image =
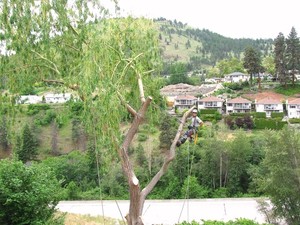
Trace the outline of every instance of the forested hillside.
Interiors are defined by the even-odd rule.
[[[217,61],[227,58],[235,57],[240,59],[246,47],[251,46],[261,51],[263,56],[271,53],[273,41],[272,39],[236,39],[225,37],[220,34],[212,32],[207,29],[201,29],[193,28],[181,22],[167,20],[163,18],[160,18],[155,20],[158,26],[159,32],[159,37],[164,59],[165,62],[180,61],[189,63],[192,69],[198,69],[207,66],[211,66],[215,65]]]

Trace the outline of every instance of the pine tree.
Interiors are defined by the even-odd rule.
[[[252,86],[253,80],[253,75],[255,74],[259,74],[259,71],[260,73],[262,69],[261,62],[260,53],[252,47],[248,47],[245,49],[244,56],[244,60],[243,65],[250,75],[250,86]],[[260,78],[259,80],[259,86],[260,84]]]
[[[20,160],[24,163],[26,163],[28,161],[36,159],[37,153],[37,143],[33,134],[27,123],[22,130],[21,139],[21,147],[20,145],[18,149],[17,147],[17,153],[19,160]]]
[[[0,125],[0,144],[4,150],[8,150],[9,145],[8,136],[8,130],[6,118],[4,115],[2,118],[2,123]]]
[[[291,31],[286,41],[287,45],[286,51],[287,61],[287,66],[292,76],[292,81],[294,87],[295,84],[295,73],[298,68],[299,70],[300,54],[300,44],[298,36],[297,38],[297,33],[294,27],[292,27]]]
[[[279,34],[275,40],[274,42],[275,50],[274,48],[275,56],[275,67],[277,76],[279,79],[280,83],[286,87],[289,77],[287,76],[286,65],[286,56],[285,58],[286,46],[284,34],[280,33]]]

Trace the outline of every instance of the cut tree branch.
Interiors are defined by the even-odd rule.
[[[179,139],[182,132],[184,126],[189,115],[195,107],[194,105],[193,107],[188,110],[183,116],[181,120],[181,122],[178,128],[177,133],[168,152],[166,156],[163,164],[161,168],[158,172],[152,179],[146,187],[142,190],[141,195],[142,200],[144,201],[149,193],[151,192],[157,183],[160,179],[165,173],[171,161],[175,158],[176,152],[176,144]]]
[[[124,99],[121,94],[117,91],[117,93],[118,97],[123,105],[127,108],[128,112],[132,114],[132,116],[136,116],[137,114],[137,113]]]

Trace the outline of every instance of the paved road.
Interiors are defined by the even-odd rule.
[[[219,220],[224,221],[233,220],[237,218],[246,218],[254,220],[260,223],[265,222],[264,217],[258,212],[256,199],[250,198],[241,198],[237,199],[212,199],[190,200],[146,200],[144,207],[143,220],[146,225],[155,224],[173,224],[184,221],[190,221],[194,220],[198,222],[202,220]],[[123,200],[118,201],[60,201],[57,207],[60,211],[95,216],[105,216],[120,219],[125,216],[128,211],[129,205],[129,201]]]

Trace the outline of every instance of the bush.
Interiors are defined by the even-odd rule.
[[[207,114],[214,114],[218,112],[218,110],[216,109],[201,109],[200,111],[200,115]]]
[[[271,112],[271,118],[281,118],[281,120],[284,116],[284,113],[282,112]]]
[[[141,133],[139,134],[138,135],[138,140],[139,142],[143,142],[147,140],[148,138],[146,134]]]
[[[300,123],[300,118],[291,118],[293,119],[289,119],[289,122],[293,124],[298,123]]]
[[[254,128],[254,124],[253,120],[249,114],[243,114],[243,116],[241,117],[236,117],[226,116],[225,118],[225,122],[230,129],[241,128],[248,129],[252,129]]]
[[[230,113],[230,116],[235,117],[243,117],[247,115],[247,116],[251,116],[250,115],[249,113]]]
[[[285,121],[281,121],[274,119],[268,119],[258,118],[260,119],[255,119],[254,124],[255,122],[255,128],[258,129],[266,129],[279,130],[283,128],[287,123]]]
[[[81,115],[82,112],[84,108],[83,102],[79,101],[77,102],[70,102],[68,103],[70,107],[70,112],[71,110],[72,114],[77,116]]]
[[[47,104],[32,104],[28,105],[27,115],[33,115],[37,114],[42,110],[46,110],[50,109],[50,106]]]
[[[56,210],[56,206],[60,197],[61,190],[59,181],[56,178],[54,173],[50,168],[36,164],[29,166],[24,165],[21,161],[9,160],[5,159],[0,161],[0,224],[4,225],[19,224],[52,224]]]
[[[45,126],[50,124],[57,116],[55,112],[51,110],[50,111],[46,111],[48,112],[43,116],[38,117],[40,118],[36,118],[35,123],[36,125]]]
[[[256,112],[252,115],[254,115],[254,118],[266,118],[266,113],[264,112]]]

